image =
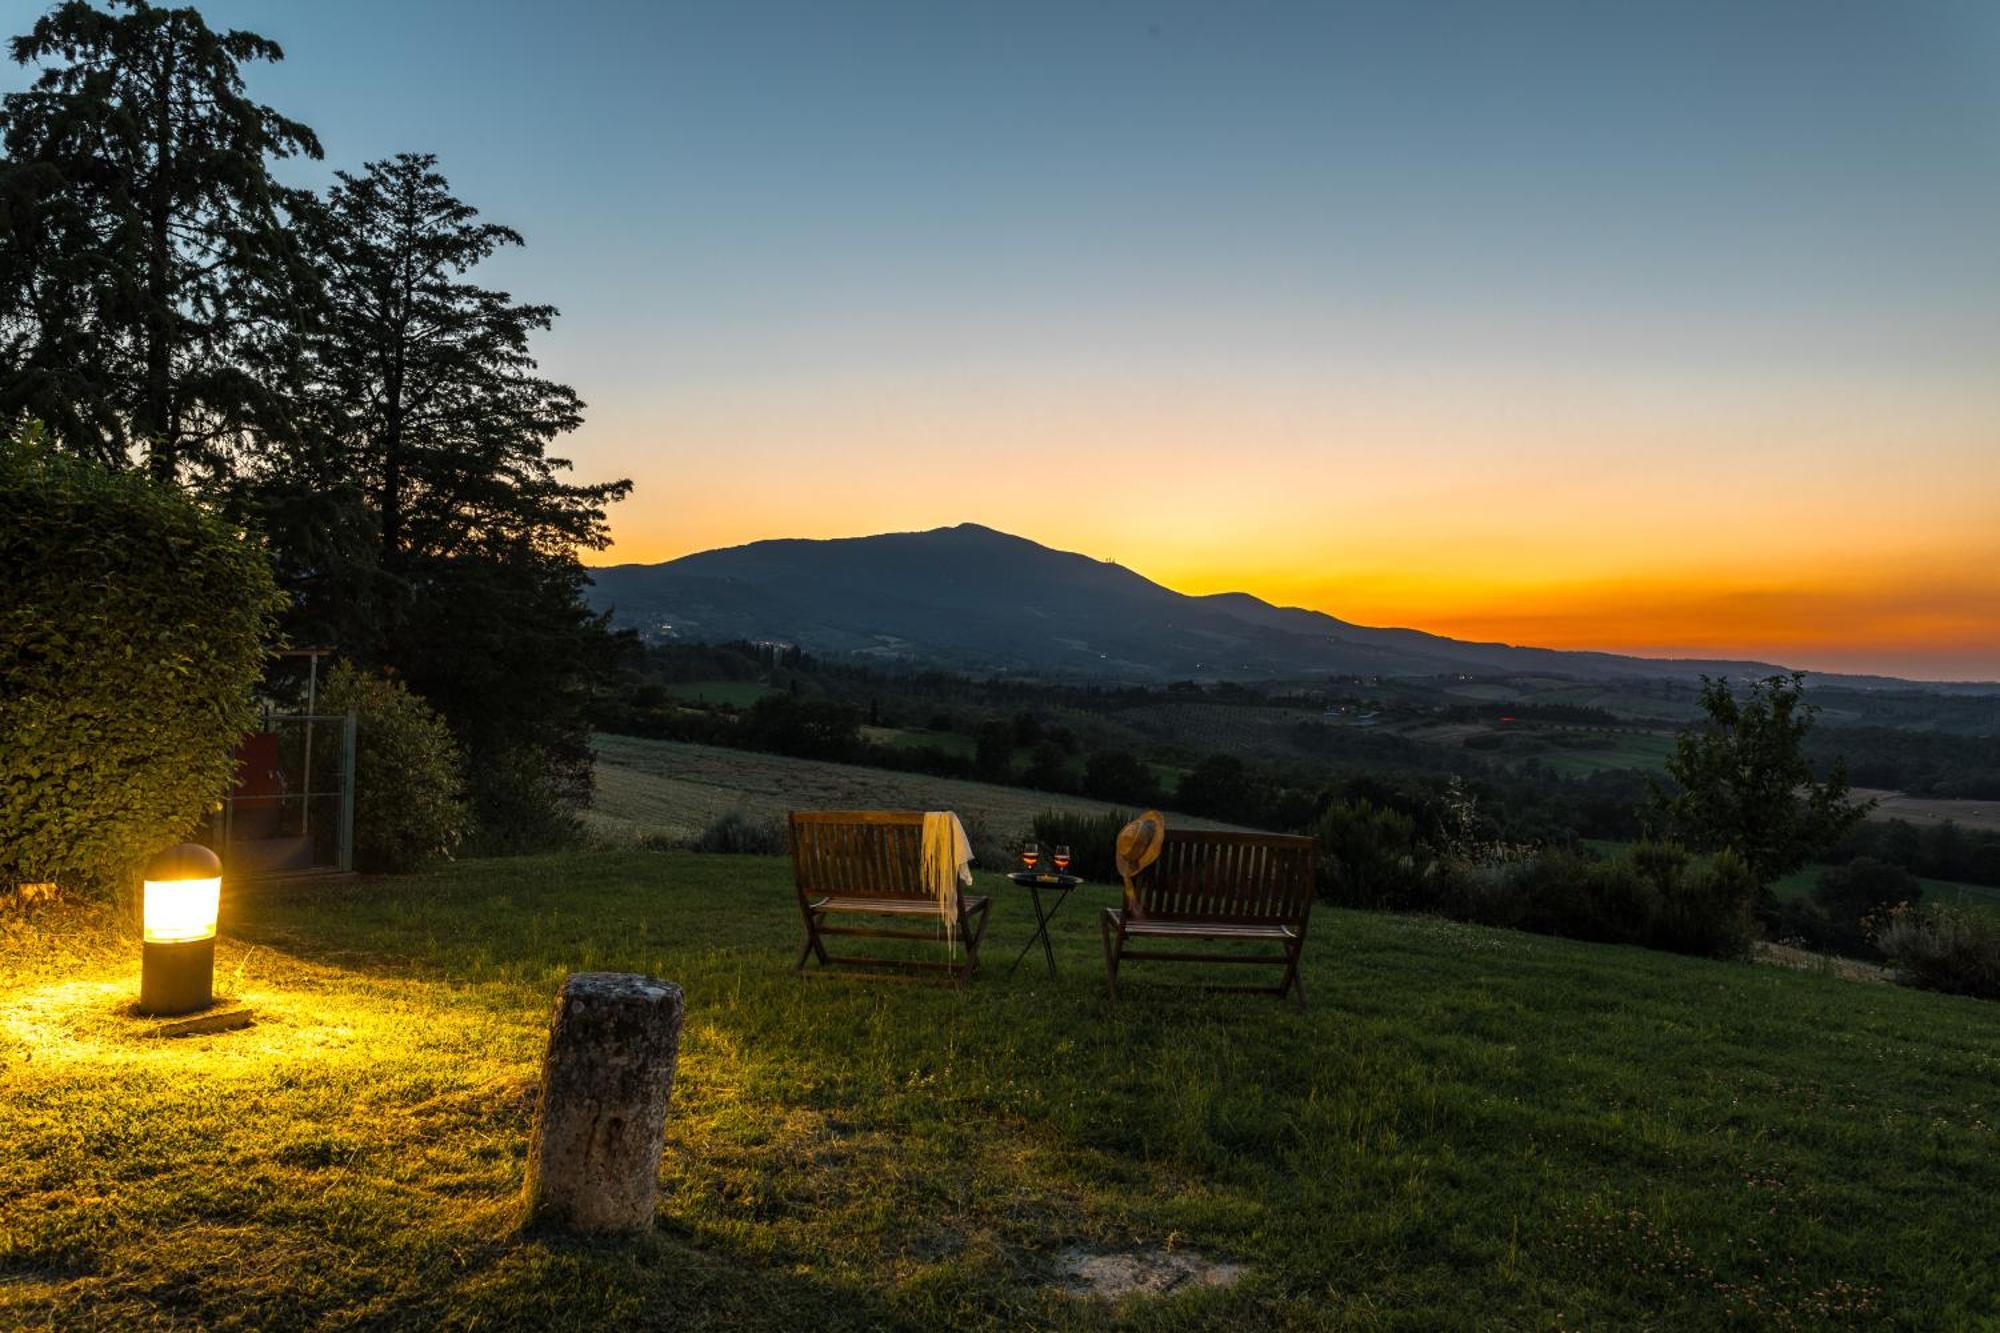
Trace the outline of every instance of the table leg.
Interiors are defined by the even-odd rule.
[[[1038,941],[1042,944],[1049,973],[1052,979],[1058,975],[1054,961],[1049,927],[1052,920],[1073,891],[1073,887],[1061,889],[1053,905],[1044,913],[1038,885],[1029,884],[1029,888],[1037,922],[1037,929],[1019,953],[1009,969],[1010,977]]]
[[[1042,920],[1040,934],[1050,977],[1054,979],[1057,975],[1049,932],[1049,923],[1068,895],[1068,890],[1064,890],[1057,897],[1054,905]],[[1037,894],[1037,905],[1039,911],[1039,898]]]
[[[1039,939],[1047,950],[1047,927],[1048,917],[1043,913],[1038,885],[1028,885],[1037,923],[1036,931],[1022,949],[1009,969],[1009,976],[1013,975],[1025,957]],[[1050,968],[1053,975],[1052,953]]]

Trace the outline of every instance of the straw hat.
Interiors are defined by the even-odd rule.
[[[1161,851],[1166,830],[1163,816],[1157,810],[1149,810],[1124,827],[1117,837],[1115,861],[1119,872],[1128,879],[1138,874],[1157,859]]]

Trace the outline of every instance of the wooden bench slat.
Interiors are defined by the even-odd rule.
[[[1303,1005],[1305,989],[1297,971],[1315,890],[1316,846],[1310,838],[1271,834],[1168,830],[1156,863],[1127,883],[1123,908],[1105,910],[1103,922],[1109,991],[1115,1000],[1118,966],[1122,959],[1283,964],[1287,971],[1276,993],[1294,993]],[[1142,937],[1266,941],[1282,945],[1281,954],[1186,954],[1128,950],[1124,941]]]
[[[1128,936],[1175,936],[1213,938],[1260,939],[1290,939],[1297,933],[1288,926],[1270,925],[1139,920],[1126,922],[1123,927]]]
[[[868,913],[934,916],[943,919],[952,915],[940,910],[934,900],[915,900],[905,897],[870,897],[847,895],[826,895],[811,901],[810,906],[813,911],[829,912]],[[988,897],[965,895],[962,900],[968,910],[976,910],[979,905],[988,902]]]
[[[962,980],[978,967],[978,948],[989,916],[990,898],[958,892],[952,903],[941,906],[924,882],[922,863],[922,811],[794,811],[789,822],[796,891],[807,934],[797,967],[815,956],[822,965],[857,963],[896,967],[944,968]],[[909,939],[932,938],[925,934],[863,926],[841,927],[824,924],[823,917],[841,913],[931,918],[938,923],[936,938],[954,937],[964,947],[964,958],[941,964],[908,959],[835,957],[828,952],[820,937],[837,934]]]

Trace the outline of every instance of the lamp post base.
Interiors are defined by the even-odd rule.
[[[142,947],[142,976],[139,1012],[150,1015],[169,1015],[190,1013],[213,1004],[214,936],[205,939],[170,943],[145,942]]]

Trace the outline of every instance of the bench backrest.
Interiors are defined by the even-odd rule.
[[[832,896],[932,899],[922,875],[922,812],[882,811],[793,811],[790,816],[790,839],[797,889],[802,899]]]
[[[1168,829],[1158,858],[1126,887],[1126,908],[1134,917],[1153,920],[1237,924],[1289,924],[1303,928],[1314,897],[1316,846],[1312,838],[1288,835]]]

